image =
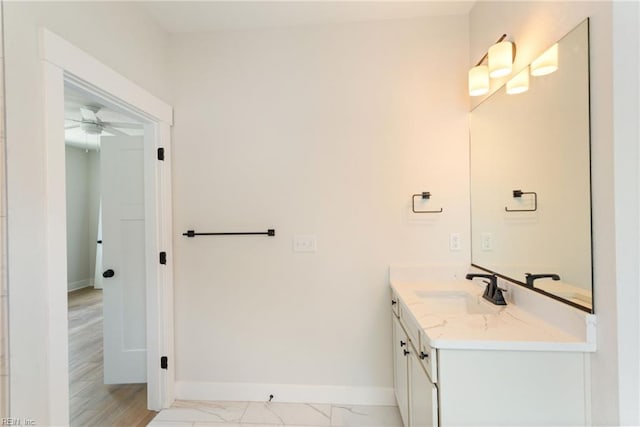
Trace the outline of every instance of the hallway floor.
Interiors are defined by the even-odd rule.
[[[402,423],[396,406],[357,406],[343,405],[266,402],[216,402],[194,401],[176,401],[172,407],[161,411],[149,425],[153,427],[197,427],[201,426],[218,427],[274,427],[278,426],[295,427],[330,427],[335,426],[345,427],[349,426],[384,427],[401,427]]]
[[[146,409],[146,384],[108,385],[103,384],[102,291],[91,288],[85,288],[68,293],[69,363],[70,426],[146,426],[157,413]]]

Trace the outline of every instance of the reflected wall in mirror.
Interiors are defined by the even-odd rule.
[[[588,22],[587,19],[557,43],[558,69],[550,74],[530,77],[529,89],[524,93],[509,95],[502,87],[475,108],[470,115],[472,264],[516,282],[554,296],[588,311],[592,311],[592,281],[589,106],[589,65]],[[536,275],[556,275],[541,278]]]

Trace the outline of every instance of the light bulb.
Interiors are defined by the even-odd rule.
[[[553,45],[531,63],[531,75],[536,76],[541,76],[546,75],[552,73],[558,69],[558,45],[557,43]]]
[[[480,96],[489,93],[489,76],[488,67],[484,65],[480,65],[470,69],[468,75],[469,96]]]
[[[517,94],[522,93],[528,90],[529,86],[529,71],[528,66],[512,78],[506,83],[506,94]]]
[[[489,74],[491,78],[502,77],[508,75],[512,72],[513,52],[513,47],[511,42],[507,41],[503,41],[495,44],[490,47],[488,51],[488,62]]]

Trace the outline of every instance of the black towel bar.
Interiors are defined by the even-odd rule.
[[[275,229],[269,229],[265,232],[196,232],[193,230],[189,230],[181,235],[189,237],[202,236],[210,236],[214,235],[218,236],[241,235],[262,235],[275,236]]]

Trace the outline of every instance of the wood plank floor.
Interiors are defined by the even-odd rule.
[[[69,358],[70,396],[70,426],[146,426],[157,413],[146,409],[146,384],[103,385],[102,297],[102,291],[91,288],[86,288],[68,293]]]

